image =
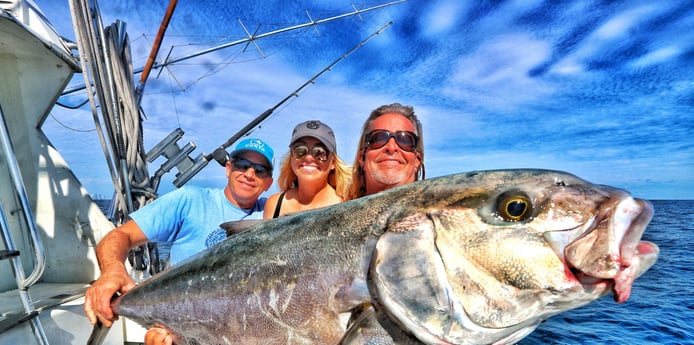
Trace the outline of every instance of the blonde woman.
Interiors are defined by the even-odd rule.
[[[335,138],[333,130],[327,125],[317,120],[312,120],[298,124],[293,131],[289,146],[290,150],[281,163],[278,185],[281,192],[271,195],[266,202],[264,210],[264,218],[272,218],[291,213],[333,205],[345,200],[351,180],[351,174],[350,167],[337,155]]]

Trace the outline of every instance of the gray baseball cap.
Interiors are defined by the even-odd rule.
[[[318,140],[331,152],[336,152],[336,142],[333,130],[327,125],[317,120],[310,120],[299,124],[294,128],[290,143],[290,147],[299,139],[303,137],[311,137]]]

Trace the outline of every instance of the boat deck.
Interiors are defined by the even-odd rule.
[[[25,312],[20,299],[18,289],[0,293],[0,325],[0,333],[21,323],[28,320],[34,315],[76,299],[83,297],[85,291],[89,285],[81,283],[67,284],[63,283],[57,284],[37,284],[29,288],[29,293],[34,304],[35,312],[29,314]]]

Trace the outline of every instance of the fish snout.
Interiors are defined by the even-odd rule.
[[[653,206],[649,201],[621,195],[616,199],[613,194],[612,202],[607,202],[600,206],[600,216],[596,218],[594,226],[581,236],[566,247],[565,252],[566,261],[581,282],[594,284],[598,280],[612,280],[615,299],[619,302],[625,301],[629,296],[634,280],[650,268],[657,261],[658,248],[655,244],[641,241],[642,236],[653,215]]]

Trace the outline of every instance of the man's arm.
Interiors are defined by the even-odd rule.
[[[105,326],[110,327],[115,318],[110,306],[111,299],[116,292],[124,293],[135,286],[126,269],[124,263],[131,248],[147,243],[147,238],[137,224],[130,220],[113,230],[103,238],[97,246],[96,252],[101,274],[98,278],[85,293],[84,311],[91,323],[96,324],[98,318]]]

